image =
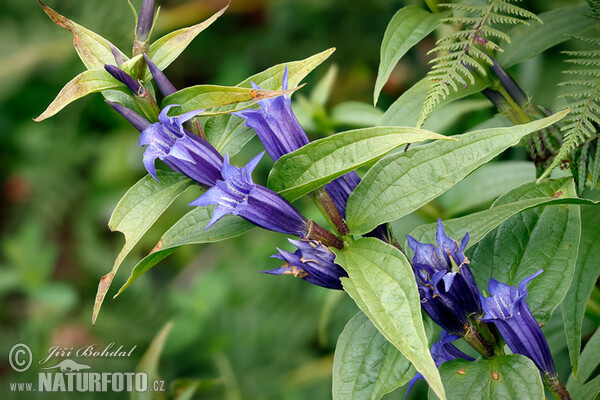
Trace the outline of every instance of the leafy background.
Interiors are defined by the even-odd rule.
[[[127,188],[144,175],[136,133],[95,94],[71,105],[58,115],[41,123],[33,122],[68,80],[84,69],[72,48],[72,35],[50,21],[35,1],[5,0],[0,6],[0,180],[0,327],[0,392],[3,398],[18,398],[8,391],[8,382],[35,381],[37,369],[19,375],[13,372],[5,356],[14,343],[28,343],[36,357],[55,345],[80,347],[96,343],[100,349],[113,341],[127,348],[138,345],[130,359],[90,360],[94,371],[134,371],[158,331],[172,320],[157,371],[172,389],[197,385],[196,398],[233,399],[309,399],[330,397],[333,353],[338,335],[358,309],[347,295],[313,287],[300,280],[267,276],[257,272],[278,265],[268,257],[276,246],[287,248],[284,237],[260,229],[223,243],[183,247],[139,279],[115,301],[108,296],[95,327],[89,321],[99,278],[107,273],[124,240],[120,234],[111,234],[106,224],[112,210]],[[383,113],[371,107],[383,32],[393,14],[404,5],[424,6],[420,1],[268,0],[234,0],[226,14],[201,34],[166,72],[177,88],[200,83],[231,85],[274,64],[304,58],[335,45],[337,52],[306,79],[307,86],[294,95],[296,113],[313,140],[341,130],[368,126]],[[515,171],[487,188],[479,171],[441,197],[393,224],[397,238],[421,224],[485,208],[502,193],[534,178],[533,167],[528,176],[525,151],[515,147],[501,156]],[[124,0],[86,1],[62,0],[48,3],[59,12],[104,36],[124,50],[131,45],[134,21]],[[551,107],[564,66],[559,51],[571,49],[569,41],[509,70],[521,85],[540,105]],[[393,71],[379,98],[378,110],[385,110],[396,98],[427,73],[427,54],[435,40],[432,36],[410,50]],[[164,1],[154,37],[204,19],[223,6],[225,1]],[[161,234],[184,213],[195,193],[191,190],[176,201],[125,261],[113,289],[124,283],[130,268],[154,246]],[[429,121],[443,133],[464,132],[494,115],[482,96],[473,98],[465,118],[452,118],[451,111]],[[559,311],[555,313],[545,328],[561,376],[568,377],[569,364]],[[523,1],[523,7],[538,13],[580,1]],[[237,158],[242,163],[261,150],[254,139]],[[320,220],[311,204],[301,199],[297,205],[310,217]],[[265,159],[254,175],[265,179],[271,166]],[[412,398],[426,397],[426,384],[419,382]],[[594,323],[587,318],[584,325],[584,335]],[[401,389],[386,398],[404,398]],[[58,392],[43,398],[67,398]],[[85,394],[80,398],[95,398],[101,395]]]

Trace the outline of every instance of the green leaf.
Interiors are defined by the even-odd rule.
[[[349,101],[338,104],[332,108],[329,117],[332,123],[337,126],[365,127],[369,127],[377,125],[382,117],[383,112],[369,104],[353,101]]]
[[[336,251],[337,256],[336,260],[349,274],[349,278],[341,278],[344,288],[387,340],[395,346],[423,375],[433,390],[444,400],[445,395],[438,371],[430,354],[428,342],[421,314],[419,293],[410,264],[399,250],[375,238],[361,238],[340,251]]]
[[[149,57],[157,66],[161,71],[169,66],[186,48],[197,35],[209,26],[226,11],[229,5],[227,5],[209,18],[201,23],[174,31],[162,37],[151,44],[147,53]],[[144,81],[148,81],[152,76],[147,68],[144,75]]]
[[[469,241],[467,249],[473,246],[481,240],[490,232],[512,216],[528,209],[543,205],[567,204],[584,205],[594,205],[599,203],[588,199],[582,199],[575,197],[568,197],[563,194],[571,189],[573,185],[572,179],[560,179],[561,187],[550,197],[542,197],[526,199],[507,204],[501,205],[482,211],[470,214],[463,217],[451,219],[444,221],[445,230],[449,237],[456,238],[462,238],[468,231],[469,235]],[[419,241],[425,243],[435,243],[435,237],[436,223],[421,225],[409,234]],[[547,181],[544,185],[554,185],[554,181]],[[406,240],[404,240],[404,248],[410,252],[406,245]]]
[[[540,270],[545,271],[528,285],[527,304],[538,322],[545,325],[555,308],[559,306],[566,294],[572,281],[580,239],[581,225],[580,211],[578,206],[568,206],[556,205],[536,208],[525,211],[511,217],[487,235],[473,247],[468,255],[471,260],[471,269],[478,285],[482,290],[486,288],[491,277],[499,281],[517,287],[522,280]],[[571,180],[565,185],[563,180],[549,181],[544,185],[537,185],[533,182],[522,186],[500,197],[494,204],[491,210],[502,205],[511,204],[521,200],[544,197],[552,198],[555,193],[562,192],[565,197],[577,197]]]
[[[424,104],[427,94],[431,87],[431,80],[427,77],[422,79],[405,92],[387,109],[378,125],[384,126],[413,126],[417,124],[422,106]],[[440,100],[438,108],[453,101],[481,91],[491,84],[488,78],[477,75],[475,84],[471,84],[466,88],[460,87],[458,91],[451,91],[449,95],[445,98]],[[430,118],[433,118],[438,113],[444,112],[436,109]]]
[[[600,329],[597,329],[586,345],[581,355],[579,372],[577,378],[572,374],[569,378],[567,384],[567,388],[573,399],[582,400],[595,400],[600,392],[600,376],[594,376],[594,373],[600,364],[600,359],[597,354],[600,354]]]
[[[596,281],[600,273],[600,230],[600,211],[597,207],[583,206],[581,210],[582,231],[576,266],[572,283],[561,307],[565,333],[574,375],[578,376],[579,357],[581,349],[581,331],[586,305],[590,297]]]
[[[543,383],[539,371],[531,360],[521,354],[497,356],[491,359],[482,359],[475,361],[468,361],[461,359],[456,359],[445,363],[440,366],[440,373],[449,400],[461,400],[514,399],[541,400],[545,399]],[[430,399],[437,398],[430,392]]]
[[[269,175],[268,186],[290,201],[294,200],[322,186],[330,181],[374,160],[402,145],[431,139],[452,140],[450,138],[431,132],[416,128],[398,127],[374,127],[354,130],[343,132],[312,142],[293,152],[282,156],[275,164]]]
[[[498,62],[505,68],[522,62],[560,43],[569,39],[573,35],[579,34],[599,23],[592,18],[584,17],[591,12],[588,6],[573,6],[549,11],[538,15],[544,24],[533,21],[528,25],[523,25],[515,26],[508,34],[511,39],[511,43],[504,42],[500,44],[505,51],[497,54]]]
[[[392,221],[410,213],[432,200],[455,185],[480,166],[489,161],[509,147],[518,143],[523,136],[555,123],[567,114],[563,112],[530,123],[507,128],[495,128],[471,132],[454,136],[459,141],[438,141],[413,148],[408,151],[391,154],[378,161],[367,173],[349,198],[347,206],[347,223],[352,233],[357,235],[367,233],[382,223]]]
[[[162,328],[154,338],[136,368],[136,372],[142,372],[146,373],[149,386],[151,386],[155,380],[160,380],[160,376],[158,372],[160,359],[167,338],[173,326],[173,322],[170,321]],[[149,400],[166,399],[165,393],[154,392],[150,391],[131,392],[131,400]]]
[[[288,77],[288,88],[296,88],[304,77],[331,55],[335,49],[331,48],[303,60],[285,63],[274,66],[264,71],[250,77],[236,86],[250,89],[251,85],[252,80],[264,90],[281,90],[283,74],[286,66],[289,68]],[[207,119],[205,130],[209,142],[222,154],[227,152],[231,156],[237,154],[242,147],[246,143],[253,137],[254,133],[252,129],[245,126],[242,118],[228,114]],[[212,110],[217,112],[234,110],[234,106],[224,106]]]
[[[445,214],[454,215],[467,211],[480,206],[488,205],[500,195],[527,182],[531,182],[535,180],[535,167],[531,162],[525,161],[504,161],[502,162],[491,162],[482,166],[455,186],[440,196],[437,200],[445,210]]]
[[[396,388],[405,384],[414,376],[415,372],[410,362],[389,342],[382,335],[364,313],[358,312],[347,324],[338,339],[334,358],[333,373],[333,400],[351,399],[353,400],[366,399],[374,400],[379,399]]]
[[[297,88],[287,91],[276,91],[260,90],[249,88],[233,87],[213,85],[197,85],[183,89],[172,94],[163,100],[162,106],[177,104],[181,106],[176,109],[176,112],[181,114],[190,111],[225,106],[252,101],[256,102],[265,99],[279,96],[294,90]]]
[[[433,14],[419,7],[411,6],[406,6],[401,9],[393,16],[386,29],[381,47],[381,59],[374,91],[374,104],[376,104],[382,88],[388,79],[393,69],[397,63],[406,52],[428,35],[440,24],[441,20],[450,14],[446,12]]]
[[[189,187],[193,184],[192,180],[179,173],[170,171],[156,170],[159,183],[152,176],[147,175],[130,188],[117,205],[109,222],[109,228],[113,231],[121,231],[125,236],[125,244],[115,261],[112,270],[106,275],[101,278],[93,310],[92,324],[94,324],[107,292],[118,269],[122,262],[136,244],[172,202]]]
[[[41,115],[33,120],[39,122],[56,114],[70,103],[91,93],[99,92],[111,89],[124,88],[125,86],[112,77],[108,72],[103,69],[92,69],[82,72],[65,85],[53,101]]]
[[[225,216],[208,229],[204,229],[210,221],[215,206],[197,207],[185,215],[170,228],[161,238],[158,243],[152,251],[134,267],[128,280],[119,290],[115,297],[119,295],[132,283],[143,274],[179,247],[188,244],[212,243],[238,236],[244,233],[254,227],[251,223],[239,217],[229,215]]]
[[[71,32],[74,36],[74,46],[78,54],[85,66],[89,69],[103,69],[105,64],[116,64],[114,56],[111,51],[111,47],[120,53],[123,59],[128,60],[128,57],[119,50],[107,40],[101,36],[81,26],[61,15],[40,1],[42,7],[46,13],[55,23]]]
[[[451,127],[459,122],[464,121],[470,113],[490,108],[493,105],[486,99],[474,99],[472,100],[467,100],[455,101],[450,103],[446,103],[436,109],[434,112],[424,124],[422,129],[448,134]]]

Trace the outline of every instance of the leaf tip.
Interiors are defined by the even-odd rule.
[[[95,325],[96,320],[98,315],[107,292],[111,284],[114,277],[114,273],[112,271],[102,277],[99,283],[95,301],[93,309],[92,321],[92,325]]]

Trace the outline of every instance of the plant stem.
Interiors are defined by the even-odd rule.
[[[322,188],[317,191],[313,192],[312,195],[313,199],[316,203],[321,212],[332,226],[335,228],[340,235],[345,236],[350,232],[346,224],[339,211],[336,207],[331,198],[325,189]]]
[[[343,249],[344,245],[343,241],[337,236],[328,231],[320,226],[315,222],[309,219],[308,224],[308,231],[307,238],[313,240],[321,241],[324,245],[334,247],[338,249]]]

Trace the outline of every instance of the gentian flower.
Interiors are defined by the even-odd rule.
[[[439,368],[444,363],[459,358],[469,361],[475,361],[474,358],[464,353],[451,343],[460,337],[448,334],[445,330],[443,330],[439,341],[433,344],[430,352],[435,364]],[[419,380],[425,380],[424,376],[420,373],[417,373],[411,380],[408,385],[408,390],[405,399],[408,397],[415,383]]]
[[[279,254],[274,255],[271,257],[280,259],[286,262],[283,266],[269,271],[262,271],[262,272],[275,275],[289,274],[321,287],[341,290],[343,289],[340,278],[349,276],[345,270],[339,265],[334,262],[336,256],[320,242],[303,238],[303,240],[296,240],[288,239],[290,243],[296,246],[297,250],[293,253],[278,249]]]
[[[288,95],[268,99],[260,100],[258,109],[246,109],[232,114],[244,119],[246,126],[253,128],[273,161],[277,161],[281,156],[294,151],[309,143],[309,139],[293,112],[291,106],[291,100]],[[325,189],[342,218],[346,218],[346,204],[349,196],[360,181],[360,177],[352,171],[325,185]],[[389,241],[387,226],[383,225],[366,236],[373,236],[385,241]],[[283,75],[282,90],[288,90],[288,68],[286,67]],[[257,85],[251,81],[253,89],[262,89]]]
[[[135,35],[137,40],[141,42],[145,42],[148,38],[151,32],[153,23],[155,4],[155,0],[143,0],[143,1],[136,27]]]
[[[144,53],[144,57],[147,65],[159,89],[165,98],[166,97],[178,91],[176,89],[168,79],[164,73],[160,70],[148,56]]]
[[[309,231],[308,221],[299,211],[286,200],[275,192],[260,185],[256,185],[252,180],[251,174],[264,153],[261,153],[247,164],[244,168],[230,165],[227,153],[225,156],[221,171],[222,175],[211,188],[190,204],[192,206],[200,206],[217,205],[212,217],[205,229],[211,226],[226,214],[238,215],[259,226],[269,230],[294,235],[302,234],[307,235]]]
[[[142,87],[139,82],[138,82],[120,68],[109,64],[105,64],[105,70],[111,74],[114,78],[123,83],[135,94],[138,95],[142,93],[144,89]]]
[[[463,336],[470,323],[469,316],[479,317],[483,314],[477,286],[468,265],[468,261],[463,252],[466,247],[469,237],[467,232],[460,244],[446,235],[442,221],[438,219],[436,238],[439,247],[429,244],[420,243],[412,237],[407,235],[408,244],[415,254],[413,260],[413,267],[421,299],[421,305],[436,323],[449,332]]]
[[[246,109],[232,114],[244,119],[246,126],[253,128],[273,161],[277,161],[281,156],[294,151],[309,143],[308,138],[294,114],[291,108],[291,100],[289,96],[279,96],[277,97],[258,101],[260,108],[256,109]],[[286,67],[284,72],[282,84],[282,90],[287,90],[288,86],[288,68]],[[253,89],[261,89],[257,84],[251,82]]]
[[[179,116],[171,117],[167,116],[168,110],[177,105],[169,105],[164,108],[159,115],[159,122],[153,124],[141,132],[139,146],[147,146],[143,159],[144,164],[148,172],[156,179],[155,162],[156,158],[160,159],[173,170],[184,174],[205,186],[213,186],[221,177],[221,170],[223,166],[223,158],[211,144],[184,129],[182,124],[202,112],[203,110],[190,111]]]
[[[485,315],[480,319],[485,322],[493,322],[496,326],[512,352],[524,355],[532,360],[544,376],[551,378],[558,378],[549,348],[541,329],[532,314],[526,302],[527,292],[526,285],[544,271],[541,270],[522,280],[517,288],[507,284],[499,282],[491,277],[488,287],[491,297],[481,297],[481,301]]]
[[[142,132],[152,124],[148,120],[138,114],[134,111],[120,104],[105,100],[111,107],[125,118],[129,122],[140,132]]]

